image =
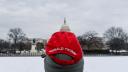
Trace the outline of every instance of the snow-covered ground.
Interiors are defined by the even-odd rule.
[[[119,57],[109,56],[111,57],[107,56],[109,57],[84,57],[85,63],[84,68],[84,72],[128,72],[128,57],[126,56],[117,56]],[[45,72],[44,69],[43,63],[43,59],[40,57],[0,57],[0,72]]]

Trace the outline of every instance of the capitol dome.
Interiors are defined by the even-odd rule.
[[[64,23],[61,27],[60,31],[70,31],[70,29],[68,25],[66,23],[66,19],[64,17]]]

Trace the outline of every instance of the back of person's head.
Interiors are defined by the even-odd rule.
[[[52,60],[58,64],[65,65],[74,64],[78,62],[80,60],[81,60],[83,55],[82,54],[82,50],[78,40],[77,39],[77,38],[74,33],[70,32],[70,28],[69,27],[66,23],[66,20],[64,20],[64,24],[61,26],[60,31],[54,33],[49,40],[46,47],[46,53]]]

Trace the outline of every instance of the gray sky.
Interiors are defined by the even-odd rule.
[[[86,32],[91,30],[92,31],[94,30],[100,34],[98,35],[100,35],[106,31],[106,30],[112,26],[121,27],[126,31],[128,32],[128,0],[0,0],[0,38],[6,39],[7,38],[7,34],[10,28],[20,27],[29,38],[48,38],[53,32],[58,31],[63,23],[63,18],[66,17],[67,21],[67,23],[70,27],[73,32],[77,35],[80,35]]]

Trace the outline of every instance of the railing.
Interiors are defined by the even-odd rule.
[[[39,57],[40,56],[45,57],[45,53],[43,52],[26,52],[22,53],[0,53],[0,57]],[[84,55],[87,56],[128,56],[128,52],[112,53],[114,52],[104,53],[101,52],[100,54],[100,52],[96,53],[98,52],[94,53],[91,52],[90,54],[90,52],[85,52]]]
[[[36,53],[19,53],[21,54],[17,53],[13,54],[14,53],[0,53],[0,57],[27,57],[36,56],[40,56],[44,54],[42,53],[38,53],[34,52]]]

